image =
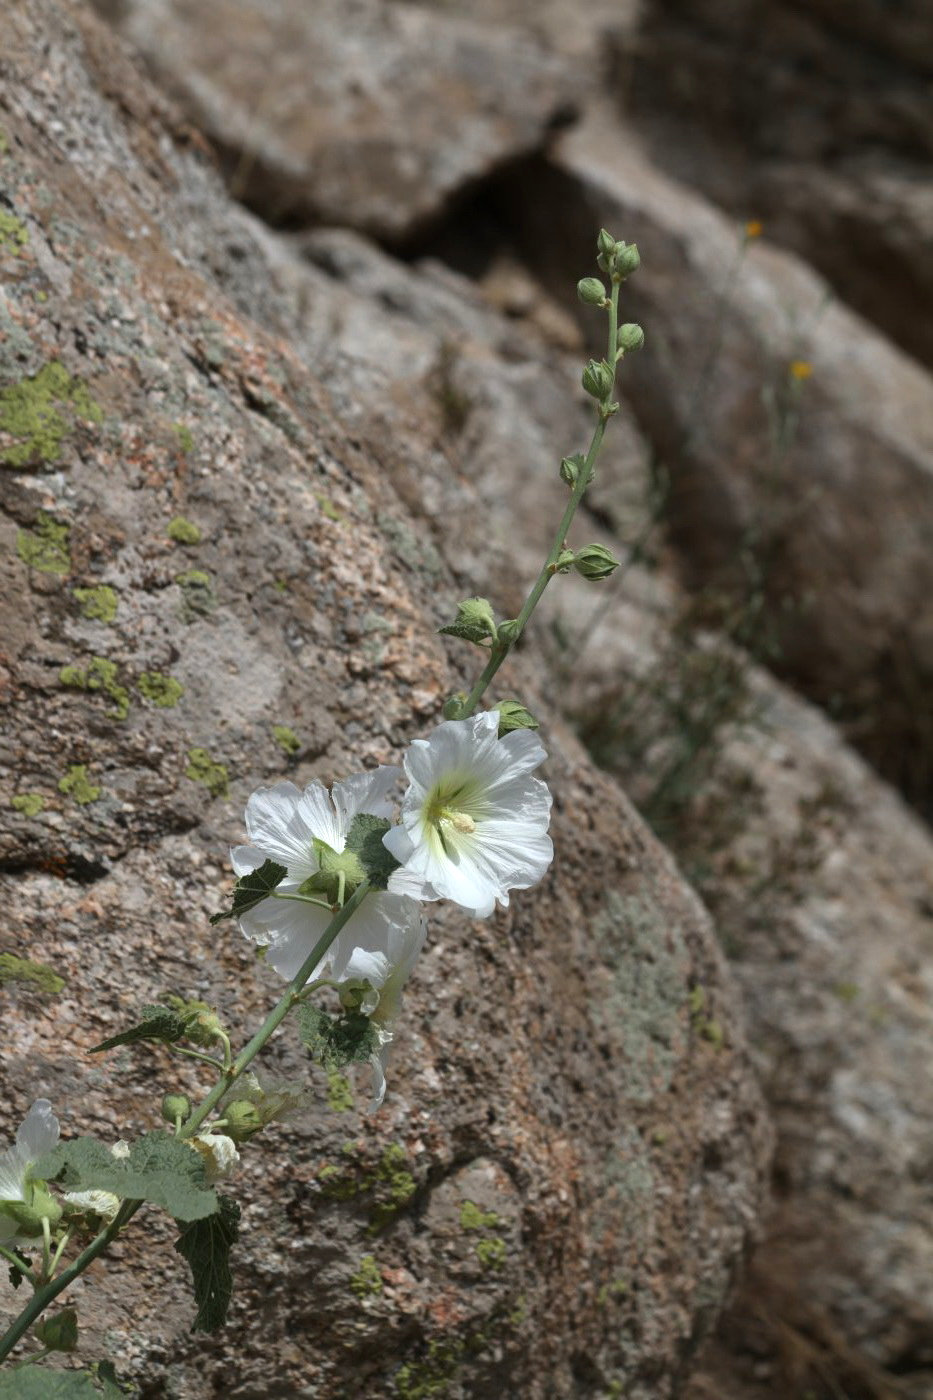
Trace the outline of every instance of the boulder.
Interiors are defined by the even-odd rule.
[[[281,985],[234,930],[206,923],[229,889],[226,846],[241,839],[243,803],[255,787],[282,777],[331,779],[393,757],[437,720],[441,699],[473,674],[467,656],[433,633],[462,591],[444,551],[456,548],[460,517],[443,512],[435,535],[425,523],[452,470],[435,428],[383,434],[381,458],[369,443],[366,389],[335,368],[332,392],[274,320],[315,299],[324,277],[230,203],[199,144],[91,12],[69,0],[18,0],[6,17],[0,73],[1,170],[5,194],[0,351],[0,593],[3,609],[0,863],[3,883],[4,1137],[36,1095],[51,1097],[69,1135],[85,1130],[108,1141],[155,1126],[163,1090],[204,1091],[200,1067],[157,1048],[88,1059],[87,1048],[131,1022],[140,1005],[171,989],[215,1003],[238,1042],[269,1008]],[[393,1051],[386,1108],[367,1117],[366,1090],[312,1071],[288,1027],[270,1045],[265,1072],[312,1086],[314,1104],[250,1149],[229,1189],[245,1208],[231,1322],[212,1342],[190,1337],[190,1293],[167,1220],[149,1211],[79,1290],[83,1360],[108,1356],[149,1394],[336,1397],[599,1394],[615,1388],[638,1400],[674,1395],[719,1307],[757,1219],[770,1140],[731,982],[704,909],[612,780],[597,772],[559,718],[546,671],[530,649],[505,678],[539,713],[548,750],[558,859],[545,882],[484,924],[436,908]],[[490,506],[464,472],[456,487],[477,533]],[[383,463],[414,449],[406,498]]]
[[[638,31],[620,27],[614,45],[617,69],[614,84],[627,112],[649,137],[658,163],[743,219],[755,216],[766,221],[768,236],[801,254],[823,274],[838,295],[925,363],[933,363],[933,331],[918,309],[933,297],[933,197],[928,176],[933,147],[929,86],[933,69],[933,14],[924,0],[883,7],[866,0],[799,5],[793,1],[654,0],[644,6]]]
[[[484,25],[410,5],[367,0],[315,0],[298,5],[281,0],[128,0],[119,7],[119,26],[222,156],[231,192],[277,224],[342,223],[394,244],[410,239],[443,214],[464,188],[543,143],[554,126],[566,120],[574,108],[575,84],[563,63],[528,33]]]
[[[646,349],[627,363],[621,387],[671,479],[668,510],[688,581],[741,599],[751,591],[763,592],[778,649],[772,664],[832,712],[871,761],[920,805],[929,804],[933,782],[922,695],[933,679],[933,634],[927,602],[933,589],[933,385],[924,370],[831,296],[825,283],[797,258],[746,235],[698,195],[664,175],[646,159],[636,135],[596,109],[585,124],[562,137],[551,161],[530,165],[498,189],[500,204],[521,231],[524,254],[550,287],[565,285],[567,266],[588,267],[591,226],[599,222],[643,247],[645,264],[625,289],[625,314],[646,326]]]

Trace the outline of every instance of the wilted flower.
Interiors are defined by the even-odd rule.
[[[189,1146],[198,1152],[204,1162],[207,1183],[211,1184],[230,1174],[239,1160],[239,1153],[235,1144],[229,1136],[207,1130],[188,1140]]]
[[[404,769],[411,783],[402,805],[402,824],[385,833],[384,844],[404,868],[391,875],[388,888],[422,899],[449,898],[480,916],[491,914],[496,902],[508,906],[508,890],[529,888],[542,878],[554,854],[547,830],[552,797],[543,781],[529,775],[547,756],[538,738],[528,729],[515,730],[498,739],[499,713],[489,710],[467,719],[442,722],[428,740],[414,740],[404,758]]]
[[[387,921],[384,926],[382,946],[356,947],[347,963],[344,975],[345,982],[351,986],[355,982],[365,988],[358,1007],[369,1019],[376,1031],[379,1047],[371,1057],[373,1072],[373,1095],[370,1107],[373,1111],[382,1104],[386,1090],[386,1070],[394,1023],[401,1009],[402,992],[423,945],[426,933],[426,924],[420,916],[409,923],[402,925]]]
[[[289,781],[253,792],[246,807],[246,825],[250,844],[232,849],[231,861],[238,877],[251,872],[270,858],[287,867],[287,875],[275,893],[298,895],[313,877],[343,873],[349,893],[364,874],[355,856],[344,849],[352,819],[360,812],[387,818],[394,810],[385,795],[400,774],[397,768],[384,766],[334,784],[332,794],[317,780],[302,791]],[[238,917],[244,935],[267,947],[266,961],[287,980],[294,977],[332,920],[331,910],[301,901],[269,897]],[[417,904],[404,893],[373,892],[361,903],[312,975],[342,981],[349,958],[357,948],[383,948],[387,924],[408,928],[418,921]]]
[[[35,1180],[31,1174],[33,1165],[45,1154],[55,1147],[59,1138],[59,1124],[48,1099],[40,1099],[34,1102],[17,1132],[15,1144],[0,1153],[0,1243],[8,1244],[31,1239],[42,1232],[41,1219],[45,1217],[55,1223],[61,1214],[60,1208],[45,1189],[45,1183]]]

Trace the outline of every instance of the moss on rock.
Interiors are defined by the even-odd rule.
[[[72,419],[76,417],[98,424],[103,421],[103,412],[81,381],[71,376],[59,361],[51,361],[34,375],[0,390],[0,431],[17,440],[0,448],[0,463],[12,468],[54,464],[59,460],[63,440],[72,429]],[[63,407],[71,411],[67,417],[62,411]]]
[[[100,621],[106,625],[114,621],[117,612],[118,596],[115,590],[108,585],[99,585],[91,588],[75,588],[74,595],[81,606],[82,615],[87,619]]]
[[[228,793],[229,774],[226,766],[213,760],[203,747],[196,747],[189,750],[188,763],[184,774],[193,781],[205,786],[213,797],[225,797]]]
[[[19,982],[32,985],[35,989],[49,995],[56,995],[61,992],[66,984],[66,979],[58,974],[49,966],[23,958],[11,953],[0,953],[0,984],[11,982]]]
[[[184,687],[174,678],[158,672],[143,672],[138,679],[137,687],[143,697],[159,708],[173,708],[184,693]]]
[[[69,547],[70,525],[57,521],[45,511],[39,513],[33,530],[19,529],[17,533],[17,555],[27,566],[41,572],[65,576],[71,572],[71,560]]]
[[[87,805],[97,800],[101,794],[101,788],[91,783],[88,777],[86,764],[70,766],[67,773],[58,783],[58,789],[62,794],[71,796],[75,802],[81,805]]]

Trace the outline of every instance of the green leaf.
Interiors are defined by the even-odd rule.
[[[235,918],[253,908],[269,896],[287,875],[287,867],[270,860],[265,861],[261,866],[238,879],[234,889],[232,907],[229,911],[223,911],[211,917],[210,923],[214,925],[228,918]]]
[[[51,1350],[66,1353],[74,1352],[78,1343],[78,1333],[77,1314],[74,1308],[67,1308],[35,1325],[34,1333],[40,1342]]]
[[[495,617],[491,605],[486,598],[474,597],[458,603],[457,617],[453,622],[438,629],[439,634],[454,636],[481,645],[494,636],[496,629]]]
[[[187,1029],[186,1019],[163,1005],[146,1005],[141,1010],[142,1021],[137,1025],[106,1040],[91,1048],[90,1054],[141,1041],[160,1041],[168,1044],[176,1042],[185,1036]]]
[[[368,1061],[379,1048],[378,1033],[368,1017],[357,1011],[346,1011],[337,1018],[308,1002],[299,1006],[298,1015],[299,1031],[302,1041],[314,1059],[329,1071],[341,1070],[351,1063]]]
[[[191,1268],[197,1310],[191,1331],[214,1332],[224,1325],[232,1293],[232,1279],[229,1263],[229,1251],[238,1238],[240,1208],[232,1198],[220,1194],[218,1210],[210,1216],[184,1225],[174,1247],[186,1260]]]
[[[55,1370],[45,1366],[31,1364],[0,1374],[0,1400],[100,1400],[100,1391],[96,1386],[91,1372],[84,1370]]]
[[[355,854],[363,867],[373,889],[386,890],[389,876],[400,864],[383,844],[383,837],[392,825],[387,819],[366,813],[358,813],[350,823],[344,849]]]
[[[163,1132],[150,1132],[133,1144],[128,1159],[115,1158],[107,1147],[92,1138],[80,1138],[60,1144],[35,1164],[34,1175],[46,1181],[55,1181],[69,1190],[106,1190],[122,1199],[143,1200],[162,1206],[177,1219],[188,1221],[204,1218],[217,1210],[217,1193],[206,1185],[202,1157],[191,1146]]]

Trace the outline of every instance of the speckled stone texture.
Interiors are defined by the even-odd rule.
[[[223,156],[232,191],[274,223],[343,223],[385,240],[405,240],[439,217],[463,187],[544,144],[550,131],[573,114],[577,88],[565,63],[527,32],[454,17],[440,9],[369,0],[127,0],[118,7],[119,25],[164,85],[177,96]]]
[[[432,634],[460,592],[443,550],[450,529],[431,534],[290,342],[246,318],[233,299],[239,266],[275,301],[275,266],[251,223],[230,206],[194,137],[86,9],[50,0],[17,1],[5,16],[0,93],[3,211],[0,371],[0,599],[1,608],[3,951],[46,965],[67,980],[61,993],[22,976],[4,982],[4,1131],[41,1092],[54,1100],[68,1134],[87,1130],[109,1140],[152,1126],[163,1089],[203,1083],[196,1068],[143,1049],[88,1061],[86,1048],[128,1022],[139,1005],[171,988],[217,1002],[239,1037],[270,1007],[278,985],[235,932],[206,924],[229,886],[224,848],[240,837],[243,803],[255,785],[286,775],[303,782],[390,759],[437,718],[440,699],[466,677],[463,654]],[[371,1119],[318,1078],[318,1106],[247,1153],[232,1190],[245,1208],[230,1326],[213,1342],[190,1337],[191,1301],[167,1222],[151,1211],[75,1293],[85,1330],[84,1357],[110,1356],[152,1396],[398,1396],[599,1396],[614,1387],[635,1400],[674,1396],[717,1312],[757,1216],[769,1139],[732,989],[704,911],[612,780],[597,773],[547,704],[548,676],[532,652],[502,683],[520,688],[541,713],[555,803],[556,861],[544,884],[483,925],[437,910],[397,1040],[386,1109]],[[310,1070],[287,1029],[266,1056],[270,1072],[306,1078]],[[416,461],[425,494],[451,470],[437,446]],[[168,534],[177,516],[198,527],[199,542]],[[299,750],[287,757],[273,726],[293,730]]]

